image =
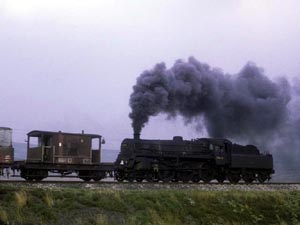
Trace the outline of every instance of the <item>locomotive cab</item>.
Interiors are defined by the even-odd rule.
[[[199,141],[203,143],[204,148],[206,148],[208,152],[209,150],[213,156],[215,160],[216,165],[224,165],[228,163],[230,159],[230,155],[232,143],[229,140],[225,139],[205,138],[200,138]]]

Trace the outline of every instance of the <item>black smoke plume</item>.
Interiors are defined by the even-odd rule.
[[[210,137],[219,137],[239,139],[261,137],[267,136],[271,134],[284,124],[285,124],[288,118],[288,104],[291,98],[290,90],[290,86],[287,80],[283,78],[275,82],[265,76],[263,70],[252,63],[246,64],[238,74],[231,75],[223,73],[220,69],[216,69],[191,57],[187,62],[179,60],[168,70],[164,63],[157,64],[152,70],[148,70],[144,72],[137,78],[137,82],[133,89],[130,99],[130,104],[132,111],[129,116],[132,120],[132,125],[135,133],[141,133],[142,129],[148,121],[150,116],[155,116],[162,112],[170,117],[174,117],[179,114],[185,119],[187,123],[193,122],[199,125],[198,127],[205,127]]]

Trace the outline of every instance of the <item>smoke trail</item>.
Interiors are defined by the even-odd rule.
[[[209,65],[202,63],[192,57],[186,62],[179,60],[168,70],[164,63],[158,64],[152,69],[144,72],[137,78],[137,82],[133,89],[130,99],[130,104],[132,111],[129,116],[132,120],[132,125],[135,133],[140,133],[145,124],[148,122],[150,116],[155,116],[160,113],[164,113],[171,117],[178,115],[183,116],[187,123],[192,122],[198,123],[201,128],[201,121],[204,121],[204,125],[211,137],[241,138],[248,137],[254,138],[269,134],[273,132],[286,122],[288,115],[288,104],[290,100],[290,86],[287,80],[283,78],[276,82],[269,79],[264,75],[263,70],[252,63],[247,63],[238,74],[233,75],[225,74],[220,70],[212,68]]]

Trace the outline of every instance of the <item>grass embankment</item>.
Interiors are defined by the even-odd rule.
[[[0,186],[0,224],[87,224],[170,224],[174,225],[179,224],[280,224],[300,224],[300,192],[291,191],[273,192],[253,191],[249,192],[243,191],[218,192],[210,191],[184,190],[126,190],[122,191],[108,190],[56,189],[24,188],[20,188],[9,186]]]

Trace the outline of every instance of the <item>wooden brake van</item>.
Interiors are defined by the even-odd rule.
[[[27,134],[27,160],[22,162],[15,166],[15,169],[19,169],[21,172],[21,177],[27,180],[34,180],[39,181],[49,176],[49,172],[54,173],[58,173],[62,176],[67,176],[75,172],[79,178],[85,181],[93,180],[98,181],[104,178],[113,171],[113,163],[101,163],[101,144],[104,143],[101,135],[93,134],[77,133],[54,132],[34,130]]]

